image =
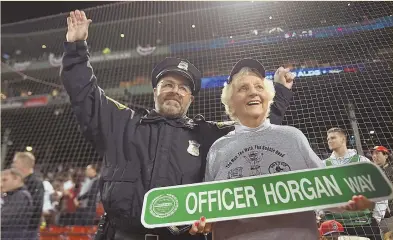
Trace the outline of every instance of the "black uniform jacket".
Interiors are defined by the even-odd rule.
[[[137,112],[106,96],[104,92],[97,84],[97,80],[90,64],[86,41],[79,41],[74,43],[64,43],[65,50],[61,74],[63,83],[69,95],[74,113],[84,135],[94,146],[104,159],[100,182],[101,199],[109,218],[117,222],[117,227],[137,229],[141,227],[140,219],[144,195],[150,189],[160,187],[196,183],[203,181],[207,151],[215,140],[233,130],[234,126],[205,121],[201,116],[197,119],[184,118],[168,119],[153,111],[147,111]],[[275,101],[272,105],[270,119],[273,124],[281,124],[285,112],[293,95],[291,91],[277,83]]]

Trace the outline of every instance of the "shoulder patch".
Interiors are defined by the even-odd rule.
[[[119,110],[127,109],[128,107],[122,104],[111,98],[107,96],[106,97],[106,98],[115,104]]]
[[[216,122],[216,125],[218,129],[220,129],[233,126],[237,123],[234,121],[226,121],[224,122]]]

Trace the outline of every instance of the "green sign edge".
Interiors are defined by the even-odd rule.
[[[336,166],[331,166],[323,168],[301,169],[303,170],[290,171],[282,173],[277,173],[248,177],[233,179],[215,181],[180,185],[164,187],[150,189],[144,196],[141,218],[141,222],[143,226],[149,229],[163,227],[183,225],[191,225],[193,222],[198,220],[181,222],[177,222],[169,224],[150,224],[146,223],[144,219],[147,206],[146,205],[148,195],[155,191],[159,191],[167,189],[171,189],[181,187],[193,186],[197,186],[221,183],[222,182],[240,181],[259,178],[263,178],[270,177],[278,175],[283,175],[292,174],[300,172],[304,172],[313,171],[323,170],[327,168],[331,169],[338,168],[343,168],[358,165],[371,165],[378,170],[387,184],[390,188],[390,194],[385,197],[373,198],[369,199],[376,202],[393,198],[393,185],[386,176],[380,167],[375,164],[371,162],[357,162],[348,164]],[[317,208],[313,207],[305,207],[296,209],[266,213],[249,214],[241,216],[237,216],[236,219],[241,219],[257,217],[263,217],[275,215],[280,214],[286,214],[309,211],[313,211]],[[347,202],[340,203],[323,205],[318,208],[324,209],[328,208],[332,208],[341,206]],[[209,222],[232,220],[235,218],[231,217],[223,217],[221,218],[216,218],[208,219]]]

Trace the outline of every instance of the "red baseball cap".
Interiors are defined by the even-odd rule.
[[[386,147],[382,146],[377,146],[373,148],[375,151],[379,151],[384,152],[389,154],[389,151]]]
[[[341,223],[338,222],[334,220],[329,220],[322,223],[319,229],[321,235],[324,236],[328,235],[332,233],[340,233],[344,232],[344,228]]]

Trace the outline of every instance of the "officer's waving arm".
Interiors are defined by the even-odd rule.
[[[128,115],[133,113],[130,109],[105,96],[104,91],[97,85],[97,81],[89,61],[89,54],[86,41],[88,34],[88,28],[91,20],[86,18],[85,12],[76,10],[75,12],[71,12],[67,19],[68,31],[66,36],[67,40],[64,44],[65,51],[62,62],[61,78],[65,88],[70,97],[72,107],[82,131],[87,139],[91,140],[98,152],[103,153],[106,149],[107,142],[110,135],[112,121],[117,121],[121,114]]]

